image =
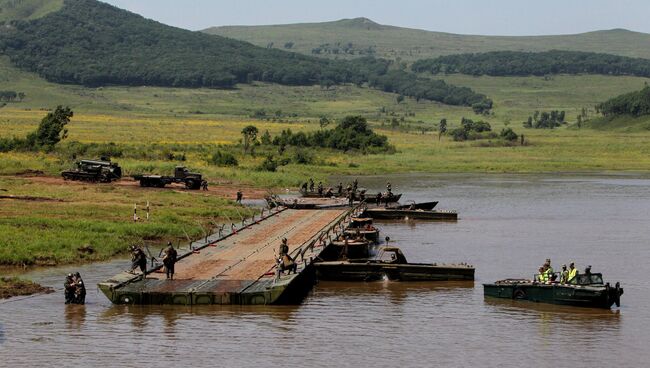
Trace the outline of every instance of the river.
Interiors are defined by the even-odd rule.
[[[644,176],[567,174],[561,175],[396,175],[389,178],[395,192],[402,192],[407,200],[440,200],[439,209],[458,209],[460,221],[453,223],[397,222],[377,223],[384,234],[401,247],[409,261],[466,262],[476,265],[476,283],[320,283],[300,306],[245,307],[223,306],[205,307],[113,306],[93,285],[127,267],[128,261],[120,260],[79,267],[89,288],[86,306],[64,306],[61,288],[65,273],[78,269],[62,268],[32,271],[24,276],[57,288],[57,293],[0,302],[0,367],[73,366],[129,367],[133,366],[308,367],[429,367],[438,366],[461,367],[566,367],[643,367],[650,361],[650,283],[646,279],[650,257],[650,179]],[[595,310],[484,298],[482,283],[510,277],[531,277],[546,258],[551,258],[556,270],[574,259],[581,271],[588,263],[608,281],[620,281],[625,291],[620,309]],[[386,177],[363,177],[359,181],[374,192],[385,187]]]

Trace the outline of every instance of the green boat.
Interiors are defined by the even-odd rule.
[[[315,262],[316,275],[319,280],[341,281],[377,281],[381,280],[404,281],[473,281],[475,270],[473,266],[466,264],[409,263],[399,248],[390,246],[381,248],[379,255],[373,258],[345,259],[340,260]]]
[[[614,286],[603,282],[602,274],[598,273],[578,275],[567,283],[563,284],[555,282],[541,283],[523,279],[508,279],[489,284],[484,284],[484,296],[502,298],[572,306],[609,309],[614,303],[618,308],[620,304],[620,296],[624,293],[618,281]]]

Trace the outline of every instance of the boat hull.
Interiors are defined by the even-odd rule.
[[[610,309],[612,305],[618,301],[623,293],[623,289],[604,286],[596,286],[598,287],[586,286],[583,287],[577,286],[554,284],[549,285],[541,284],[525,283],[527,284],[484,284],[484,296],[489,297],[511,299],[544,303],[582,307]]]
[[[409,210],[403,209],[369,208],[365,211],[363,215],[374,219],[391,219],[395,220],[410,219],[428,220],[439,221],[456,221],[458,218],[458,214],[454,212],[440,211]]]
[[[331,262],[323,262],[315,263],[316,273],[317,280],[340,281],[376,281],[386,279],[397,281],[455,281],[474,280],[474,268],[469,266],[461,265],[455,266],[436,266],[429,264],[394,264],[379,262],[362,262],[335,261]]]

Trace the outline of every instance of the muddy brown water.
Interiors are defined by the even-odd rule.
[[[402,175],[389,178],[395,191],[404,193],[404,198],[418,200],[440,200],[439,208],[459,210],[460,220],[456,223],[395,222],[379,223],[384,235],[389,235],[411,261],[470,262],[476,266],[476,283],[320,283],[300,306],[254,307],[206,307],[112,306],[93,284],[128,266],[124,259],[79,268],[90,288],[85,306],[64,306],[62,292],[0,303],[0,366],[129,366],[326,367],[425,367],[440,366],[463,367],[564,367],[645,367],[650,359],[650,282],[648,278],[650,254],[650,178],[632,175],[565,175]],[[594,310],[484,298],[481,283],[508,277],[530,277],[545,258],[551,258],[556,269],[574,259],[581,269],[591,263],[594,272],[603,272],[607,281],[620,281],[625,290],[621,308]],[[60,289],[65,274],[74,268],[57,268],[30,272],[25,276]],[[360,178],[361,185],[376,190],[385,188],[385,178]]]

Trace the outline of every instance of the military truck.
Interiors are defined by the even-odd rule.
[[[75,163],[75,167],[73,169],[61,172],[62,177],[66,180],[73,180],[108,183],[120,179],[122,175],[122,171],[118,163],[111,162],[109,158],[102,157],[100,160],[81,160]]]
[[[173,183],[183,183],[187,189],[200,189],[203,180],[201,174],[191,172],[185,167],[181,166],[177,166],[174,171],[174,176],[148,175],[137,174],[132,176],[134,179],[139,181],[141,187],[155,187],[162,188]]]

